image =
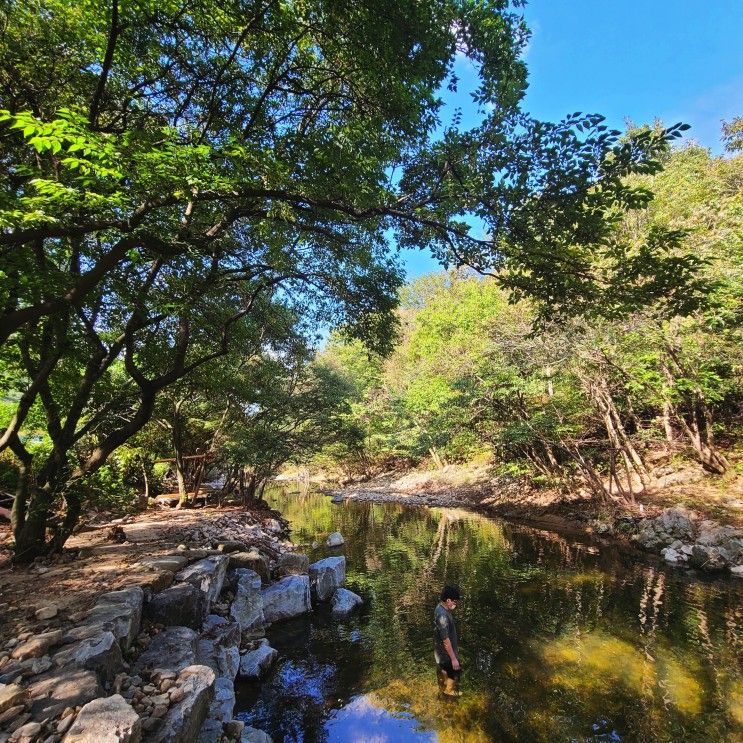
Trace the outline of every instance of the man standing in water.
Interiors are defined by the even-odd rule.
[[[440,602],[436,607],[434,614],[435,631],[434,636],[434,652],[437,665],[444,682],[443,687],[443,693],[448,696],[458,696],[462,694],[456,688],[461,672],[461,668],[458,656],[458,641],[456,628],[452,613],[460,599],[460,593],[457,586],[444,586],[440,598]]]

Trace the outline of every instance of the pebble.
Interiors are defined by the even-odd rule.
[[[57,724],[56,732],[62,736],[69,728],[72,724],[75,718],[75,715],[69,715],[60,720]]]
[[[168,709],[167,705],[161,704],[163,705],[158,705],[153,708],[151,715],[154,718],[161,718],[167,713]]]
[[[33,740],[40,732],[41,734],[42,727],[40,723],[32,721],[14,730],[14,739],[19,740]]]
[[[13,719],[21,713],[22,713],[24,709],[24,704],[13,706],[4,711],[0,716],[0,726]]]
[[[171,689],[175,683],[173,679],[164,679],[160,684],[160,691],[164,693]]]
[[[185,698],[185,692],[181,689],[177,687],[169,691],[169,696],[171,704],[175,704],[181,701]]]
[[[58,613],[58,607],[55,605],[49,605],[39,609],[35,612],[35,616],[37,620],[47,620],[55,617]]]

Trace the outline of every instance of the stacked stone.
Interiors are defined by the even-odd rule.
[[[226,740],[257,743],[271,742],[266,734],[233,719],[236,677],[260,680],[270,669],[279,655],[264,637],[267,625],[312,611],[312,602],[331,602],[334,617],[343,617],[361,603],[361,598],[345,589],[345,556],[330,557],[310,565],[305,554],[280,553],[272,566],[267,557],[256,548],[246,549],[243,541],[222,540],[213,552],[182,549],[177,554],[148,558],[139,563],[153,575],[146,583],[147,596],[140,585],[102,594],[90,610],[71,617],[75,626],[52,626],[37,634],[25,632],[8,642],[0,654],[0,743],[197,743],[218,743]],[[56,606],[39,609],[37,619],[60,623]],[[343,544],[339,534],[331,535],[333,544]],[[284,527],[277,521],[273,527],[277,533]]]
[[[697,568],[709,572],[729,570],[732,575],[743,577],[743,530],[728,526],[723,526],[714,521],[701,519],[695,512],[681,506],[674,506],[663,511],[658,517],[642,521],[634,538],[640,546],[648,550],[660,552],[666,562],[672,565]]]

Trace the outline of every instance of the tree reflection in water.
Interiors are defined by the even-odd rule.
[[[335,623],[324,609],[305,619],[274,625],[268,635],[281,658],[264,685],[244,684],[238,690],[240,716],[270,733],[276,741],[612,741],[739,741],[743,732],[743,676],[741,672],[741,586],[733,581],[701,581],[684,574],[651,567],[610,547],[456,512],[364,503],[331,504],[329,498],[310,493],[300,497],[277,491],[270,496],[293,524],[293,540],[316,560],[327,552],[307,546],[338,529],[345,535],[349,586],[365,597],[364,611],[344,623]],[[432,611],[443,582],[459,583],[466,599],[456,612],[465,667],[464,696],[456,703],[439,698],[432,659]]]

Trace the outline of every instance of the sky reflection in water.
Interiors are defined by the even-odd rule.
[[[275,743],[301,741],[428,741],[476,743],[487,741],[719,741],[730,743],[743,741],[743,680],[741,661],[743,615],[742,586],[734,581],[701,581],[645,563],[611,548],[454,512],[354,503],[334,505],[324,496],[274,493],[273,502],[293,523],[292,537],[314,561],[330,552],[310,545],[336,529],[346,536],[348,585],[366,599],[364,609],[345,623],[334,622],[324,608],[304,618],[273,625],[267,635],[281,657],[263,684],[238,684],[238,717],[271,734]],[[459,582],[466,599],[456,612],[465,670],[463,698],[454,703],[439,697],[432,658],[432,611],[442,582]]]

